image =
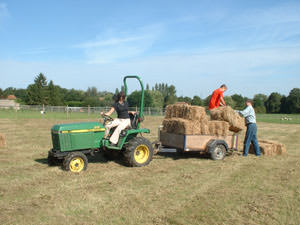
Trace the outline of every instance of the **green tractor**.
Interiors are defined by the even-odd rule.
[[[139,167],[148,165],[151,162],[153,154],[153,149],[151,143],[145,138],[137,134],[150,133],[150,130],[145,128],[140,128],[140,125],[143,120],[144,92],[144,88],[143,83],[138,76],[127,76],[123,79],[125,91],[125,95],[127,95],[127,85],[126,80],[130,78],[138,79],[141,87],[140,112],[134,115],[130,114],[131,126],[121,132],[118,144],[114,146],[110,145],[109,137],[115,129],[111,129],[110,133],[107,138],[104,138],[105,128],[105,124],[113,120],[111,117],[103,115],[104,119],[104,123],[96,122],[86,122],[54,125],[51,130],[53,148],[48,153],[48,165],[55,165],[59,162],[62,162],[63,168],[68,171],[76,173],[86,170],[88,162],[87,155],[94,156],[96,152],[103,152],[106,157],[112,157],[117,154],[122,154],[127,165],[133,167]]]

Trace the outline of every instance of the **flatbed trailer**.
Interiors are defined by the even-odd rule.
[[[210,155],[213,160],[223,160],[227,152],[233,150],[237,150],[238,146],[238,134],[234,134],[226,136],[202,135],[194,135],[182,134],[168,133],[161,130],[162,127],[159,127],[158,132],[158,142],[155,143],[156,152],[160,151],[160,150],[169,148],[176,149],[177,151],[182,153],[187,152],[195,152],[206,153]]]

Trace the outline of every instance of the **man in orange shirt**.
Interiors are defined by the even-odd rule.
[[[226,106],[226,105],[225,101],[223,97],[223,93],[227,90],[227,86],[224,84],[222,85],[221,86],[221,87],[215,90],[212,95],[209,102],[209,110],[211,110],[219,107],[220,105],[225,106]]]

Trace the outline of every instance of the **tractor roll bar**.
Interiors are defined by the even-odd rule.
[[[125,76],[123,80],[124,84],[125,94],[125,96],[127,96],[127,92],[128,90],[126,80],[129,78],[134,78],[138,80],[141,86],[141,95],[140,106],[139,117],[143,117],[143,113],[144,101],[144,86],[142,81],[140,77],[136,75],[127,75],[129,76]]]

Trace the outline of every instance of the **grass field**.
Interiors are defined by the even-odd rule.
[[[265,157],[257,158],[252,155],[244,159],[238,152],[226,157],[224,161],[213,161],[205,157],[194,155],[179,156],[174,153],[163,153],[156,155],[149,166],[141,168],[129,168],[124,166],[121,161],[108,161],[99,154],[89,160],[88,170],[78,175],[65,172],[59,167],[47,167],[47,151],[51,148],[50,129],[56,123],[93,120],[93,118],[87,119],[44,118],[34,117],[6,117],[0,113],[0,132],[5,134],[7,141],[7,147],[0,150],[0,224],[147,224],[281,224],[299,224],[300,218],[300,124],[292,124],[258,123],[259,131],[259,137],[276,140],[287,144],[288,156]],[[151,134],[146,136],[152,141],[156,139],[157,126],[161,123],[162,117],[146,117],[143,126],[151,129]]]

